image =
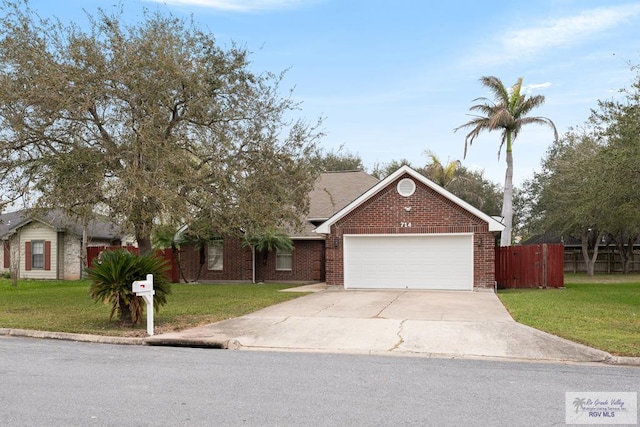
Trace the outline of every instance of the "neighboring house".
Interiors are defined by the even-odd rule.
[[[335,172],[321,174],[310,196],[311,205],[305,232],[291,235],[295,250],[270,254],[266,266],[258,262],[257,280],[313,282],[325,281],[330,286],[342,286],[347,289],[372,288],[471,290],[475,288],[493,288],[495,284],[495,237],[504,227],[501,223],[470,205],[406,165],[381,181],[362,172]],[[203,264],[200,280],[229,281],[250,281],[252,276],[252,260],[250,248],[242,247],[238,238],[223,238],[209,244],[201,253]],[[189,279],[196,277],[200,261],[196,251],[192,248],[182,251],[183,269]]]
[[[33,216],[26,211],[12,212],[0,215],[0,239],[2,243],[0,250],[0,271],[8,272],[14,269],[20,278],[76,280],[80,278],[82,267],[82,254],[87,252],[82,247],[83,227],[58,210],[53,210],[41,215]],[[87,230],[89,242],[87,246],[121,245],[123,237],[118,228],[112,222],[105,220],[92,220],[89,224]]]

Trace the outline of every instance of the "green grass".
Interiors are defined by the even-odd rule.
[[[12,287],[9,279],[0,279],[0,328],[9,328],[121,336],[146,336],[146,319],[133,328],[122,327],[115,321],[109,321],[110,306],[94,302],[88,295],[89,281],[59,281],[21,280],[17,287]],[[217,284],[213,285],[193,284],[173,284],[172,294],[167,297],[167,303],[154,315],[155,333],[170,332],[243,315],[259,309],[303,295],[299,293],[277,292],[294,285],[272,284]]]
[[[640,275],[597,275],[591,279],[584,275],[572,275],[565,275],[565,289],[512,289],[499,291],[498,296],[516,321],[570,340],[609,352],[615,355],[640,357]]]
[[[640,357],[640,275],[598,275],[591,279],[584,275],[565,275],[565,289],[535,289],[501,290],[498,295],[516,321],[538,329],[618,355]],[[88,281],[21,281],[15,289],[8,279],[0,279],[0,328],[10,328],[120,336],[146,336],[146,325],[145,321],[133,328],[122,328],[117,322],[108,320],[110,307],[93,301],[88,297]],[[169,332],[240,316],[274,304],[294,298],[303,294],[277,292],[293,285],[273,284],[220,284],[212,285],[190,284],[174,284],[167,304],[154,316],[156,333]]]

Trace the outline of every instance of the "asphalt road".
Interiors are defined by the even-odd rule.
[[[565,425],[565,391],[640,391],[640,368],[596,365],[548,364],[464,360],[324,354],[218,350],[214,349],[126,346],[8,337],[0,337],[0,426],[189,426],[193,425],[242,426],[436,426],[542,426]]]

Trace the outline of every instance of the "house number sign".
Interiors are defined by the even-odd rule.
[[[400,222],[400,227],[403,228],[407,228],[412,226],[411,222]]]

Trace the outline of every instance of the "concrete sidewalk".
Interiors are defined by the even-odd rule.
[[[502,358],[539,361],[612,362],[610,354],[533,329],[515,322],[493,292],[438,291],[373,291],[324,290],[264,309],[248,315],[176,333],[168,333],[147,338],[146,343],[151,345],[204,346],[234,349],[258,349],[412,355],[424,356]]]

